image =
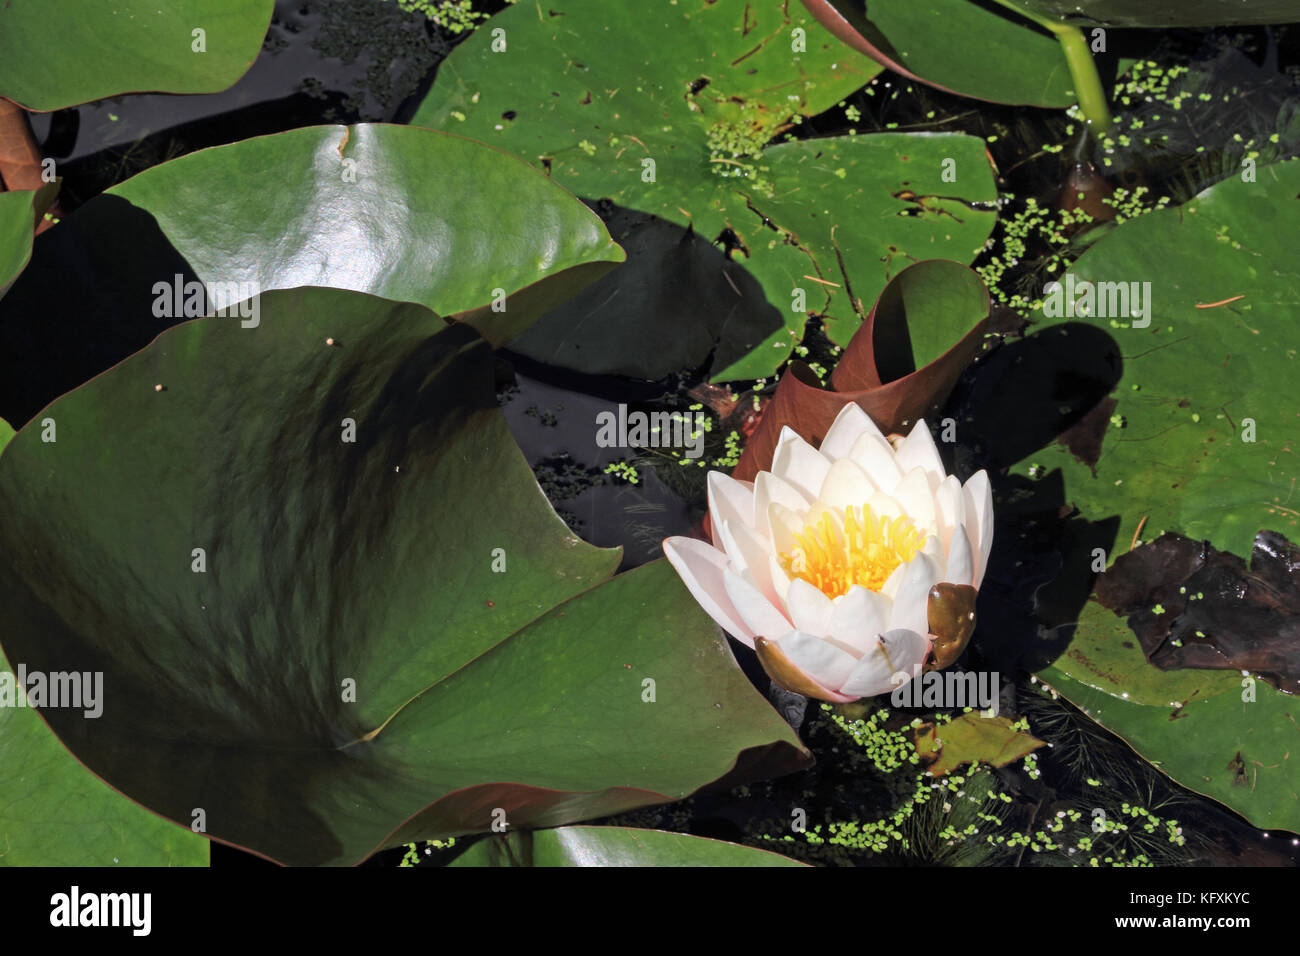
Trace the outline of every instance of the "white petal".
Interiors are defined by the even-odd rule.
[[[935,498],[926,472],[920,468],[914,468],[906,473],[903,480],[892,494],[918,530],[927,535],[938,532],[936,517]]]
[[[860,465],[877,487],[889,494],[902,481],[903,473],[897,463],[894,451],[885,438],[877,433],[866,433],[857,438],[849,457]]]
[[[715,535],[715,542],[719,540],[716,536],[721,525],[728,521],[738,524],[755,525],[755,519],[753,483],[741,482],[720,471],[709,471],[707,478],[707,495],[711,525]]]
[[[747,576],[742,576],[728,569],[724,573],[724,583],[727,596],[750,632],[755,635],[777,640],[791,630],[790,620],[770,602]]]
[[[830,462],[792,429],[786,425],[782,430],[773,458],[771,472],[791,483],[811,501],[815,500],[830,468]]]
[[[941,532],[941,542],[946,550],[950,547],[950,539],[954,527],[965,522],[964,498],[961,485],[955,476],[949,475],[943,479],[935,495],[938,522]]]
[[[867,504],[877,517],[893,518],[907,514],[906,510],[900,502],[890,495],[880,492],[876,492],[868,499]]]
[[[854,402],[849,402],[841,409],[824,438],[819,449],[822,455],[832,462],[849,456],[855,443],[862,434],[867,433],[880,434],[878,429],[863,409]]]
[[[941,580],[960,585],[974,585],[974,557],[967,533],[963,525],[958,525],[953,532],[948,553],[946,568]]]
[[[777,645],[794,664],[808,675],[828,689],[836,689],[850,676],[858,662],[856,658],[825,640],[796,630],[783,637]]]
[[[907,572],[909,564],[899,564],[881,586],[880,593],[892,602],[895,598],[902,581]]]
[[[700,605],[718,625],[748,646],[753,647],[753,633],[744,623],[726,591],[725,578],[727,558],[722,552],[698,539],[677,536],[668,538],[662,543],[665,556],[677,572],[692,595]]]
[[[830,507],[841,508],[849,506],[861,507],[879,490],[859,465],[849,458],[841,458],[832,465],[824,482],[820,489],[819,502]]]
[[[887,629],[893,603],[886,596],[855,584],[847,593],[836,600],[829,627],[829,637],[850,647],[860,656],[875,645],[877,637]]]
[[[775,598],[769,566],[769,548],[767,540],[758,532],[748,526],[727,521],[723,523],[721,530],[722,542],[732,566],[737,573],[748,573],[753,581],[770,600]]]
[[[925,421],[921,420],[917,422],[910,433],[899,445],[896,458],[899,467],[905,474],[914,468],[918,467],[924,470],[933,492],[946,473],[929,429]]]
[[[791,579],[782,567],[776,556],[772,554],[767,561],[773,589],[778,606],[782,607],[786,605]]]
[[[978,588],[986,571],[993,538],[993,510],[991,490],[986,472],[981,470],[969,478],[963,487],[963,492],[967,530],[971,540],[976,559],[975,565],[974,586]]]
[[[774,555],[791,554],[796,546],[796,535],[802,532],[804,525],[803,518],[790,509],[776,502],[768,505],[766,523],[769,546]]]
[[[862,657],[844,684],[838,690],[846,696],[866,697],[889,692],[915,676],[929,652],[930,640],[924,635],[906,630],[892,630],[880,635],[875,646]]]
[[[817,637],[827,637],[834,606],[832,600],[816,587],[801,578],[793,578],[786,596],[786,607],[793,625],[799,630]]]
[[[755,526],[764,534],[769,534],[767,519],[769,506],[776,502],[794,513],[801,519],[816,499],[807,497],[787,481],[768,472],[759,472],[754,481],[754,512],[756,516]]]
[[[929,591],[939,579],[939,569],[935,562],[924,553],[918,553],[907,565],[895,595],[890,621],[890,630],[902,628],[928,635],[928,603]]]

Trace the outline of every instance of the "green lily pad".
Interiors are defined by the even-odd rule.
[[[725,775],[790,771],[809,759],[790,729],[744,679],[721,636],[662,560],[611,579],[620,555],[577,540],[551,509],[508,431],[494,398],[491,348],[466,324],[445,325],[425,308],[334,289],[308,288],[262,294],[258,326],[217,315],[173,326],[146,348],[55,402],[13,439],[0,459],[0,580],[4,652],[33,671],[103,671],[105,705],[98,720],[61,708],[42,712],[52,729],[85,766],[132,799],[186,826],[201,819],[210,836],[290,864],[345,864],[399,843],[489,830],[500,818],[517,827],[559,825],[680,798]]]
[[[454,50],[412,123],[474,136],[544,166],[555,181],[583,196],[653,216],[719,246],[759,284],[769,309],[756,315],[745,283],[733,278],[734,306],[659,311],[623,305],[645,281],[629,266],[624,287],[617,269],[581,303],[546,317],[513,347],[533,357],[589,372],[619,371],[653,378],[666,364],[638,332],[599,333],[589,349],[587,329],[605,319],[626,326],[649,325],[678,368],[702,362],[718,343],[709,375],[716,381],[770,376],[800,342],[808,313],[825,314],[834,340],[844,344],[862,320],[847,292],[869,306],[891,275],[916,258],[974,259],[997,219],[991,205],[997,194],[981,140],[968,136],[884,134],[770,144],[795,118],[827,110],[876,75],[880,66],[829,37],[799,6],[724,0],[697,8],[681,5],[611,9],[597,0],[562,0],[543,11],[522,5],[505,10],[479,31]],[[665,268],[660,283],[678,283],[681,274]],[[607,55],[615,37],[621,54]],[[699,324],[711,323],[701,343]]]
[[[1121,737],[1148,761],[1188,789],[1210,797],[1241,813],[1256,826],[1300,831],[1300,768],[1296,758],[1300,738],[1295,697],[1280,693],[1262,681],[1254,681],[1254,700],[1244,700],[1243,678],[1218,671],[1161,672],[1147,664],[1138,650],[1136,661],[1119,649],[1105,659],[1109,667],[1131,667],[1145,698],[1157,695],[1166,678],[1171,695],[1164,704],[1143,704],[1114,695],[1071,676],[1074,665],[1054,666],[1039,672],[1039,677],[1053,690],[1068,699],[1104,727]],[[1080,632],[1091,628],[1094,615],[1111,613],[1091,604],[1080,622]],[[1172,692],[1188,693],[1187,679],[1198,675],[1202,683],[1184,698],[1172,697]],[[1143,667],[1159,677],[1140,673]],[[1231,681],[1235,685],[1216,693]]]
[[[11,706],[0,706],[0,813],[0,866],[202,866],[208,863],[209,841],[132,803],[89,772],[59,743],[34,708],[18,705],[17,694]],[[13,428],[0,418],[0,454],[15,435]],[[0,661],[0,683],[16,682],[12,669]]]
[[[1149,282],[1150,316],[1100,315],[1121,310],[1120,294],[1097,296],[1092,315],[1073,318],[1097,325],[1113,337],[1123,358],[1122,376],[1113,394],[1118,403],[1105,429],[1095,470],[1058,445],[1041,451],[1035,460],[1063,469],[1068,497],[1093,520],[1119,515],[1118,541],[1129,542],[1146,516],[1142,537],[1152,541],[1165,529],[1209,541],[1222,550],[1248,555],[1256,531],[1268,527],[1295,539],[1300,507],[1294,480],[1300,473],[1300,416],[1290,402],[1278,400],[1300,370],[1300,354],[1290,345],[1300,314],[1300,271],[1289,252],[1300,238],[1300,161],[1259,168],[1255,183],[1235,178],[1220,182],[1180,208],[1157,211],[1122,224],[1087,251],[1069,271],[1075,282],[1139,284],[1144,309],[1148,303],[1141,282]],[[1069,321],[1069,316],[1044,316],[1043,322]]]
[[[495,346],[516,335],[544,312],[624,259],[597,217],[544,176],[506,154],[456,136],[404,126],[361,124],[298,129],[197,152],[147,170],[107,191],[152,214],[168,240],[205,283],[254,282],[262,291],[308,285],[349,289],[422,304],[442,315],[474,324]]]
[[[1118,519],[1120,547],[1139,535],[1150,541],[1169,530],[1245,556],[1258,529],[1271,528],[1293,538],[1299,513],[1294,496],[1300,419],[1292,403],[1277,399],[1296,375],[1296,351],[1288,346],[1300,312],[1300,277],[1288,251],[1300,238],[1300,161],[1259,168],[1255,182],[1226,179],[1179,208],[1155,212],[1122,224],[1091,247],[1062,279],[1095,283],[1150,282],[1138,307],[1121,316],[1119,296],[1095,294],[1090,313],[1072,318],[1109,331],[1124,359],[1111,413],[1093,420],[1100,452],[1094,463],[1078,460],[1061,444],[1035,452],[1033,460],[1062,470],[1066,498],[1089,520]],[[1091,603],[1085,608],[1068,650],[1040,676],[1183,785],[1230,805],[1258,825],[1300,829],[1300,799],[1288,757],[1295,745],[1294,700],[1257,681],[1256,702],[1242,702],[1240,675],[1211,670],[1162,671],[1149,664],[1124,620]],[[1252,777],[1247,785],[1224,769],[1240,750]],[[1045,316],[1044,322],[1071,320],[1069,316]]]
[[[0,192],[0,298],[26,266],[31,256],[35,225],[38,219],[52,203],[58,191],[58,183],[50,183],[38,190]]]
[[[209,840],[133,803],[87,770],[64,747],[33,708],[17,706],[0,706],[0,840],[0,866],[208,866]],[[0,662],[0,681],[13,681],[12,671]]]
[[[512,832],[486,838],[476,843],[448,865],[455,867],[532,866],[537,867],[598,867],[617,866],[658,867],[802,867],[807,865],[775,853],[746,846],[681,833],[611,826],[571,826],[537,831]]]
[[[1128,27],[1154,27],[1158,28],[1292,23],[1300,14],[1294,0],[1004,0],[1033,14],[1076,24]]]
[[[1061,109],[1073,104],[1077,98],[1065,56],[1056,38],[1009,10],[962,0],[929,0],[925,3],[902,0],[803,0],[804,4],[837,38],[903,75],[956,94],[999,103]]]
[[[74,0],[17,0],[0,6],[0,94],[32,110],[50,111],[129,92],[212,93],[231,87],[252,66],[266,34],[274,4],[270,0],[126,0],[89,4]]]

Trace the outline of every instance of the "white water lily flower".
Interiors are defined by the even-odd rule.
[[[963,485],[946,472],[924,420],[894,447],[859,406],[849,402],[839,414],[817,450],[788,427],[782,430],[770,472],[760,472],[751,483],[714,471],[708,475],[708,499],[714,545],[683,536],[665,539],[663,551],[697,601],[723,629],[755,650],[774,681],[788,689],[833,702],[846,702],[890,691],[900,682],[896,675],[918,673],[935,643],[932,611],[945,596],[962,595],[960,650],[973,627],[973,599],[986,571],[992,540],[992,496],[986,472],[978,472]]]

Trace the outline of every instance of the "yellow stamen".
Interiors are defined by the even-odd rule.
[[[924,544],[925,537],[907,516],[888,517],[876,515],[868,505],[859,507],[849,506],[842,509],[842,527],[833,521],[830,513],[823,513],[819,521],[809,523],[795,537],[796,546],[788,553],[779,554],[778,561],[787,574],[807,581],[832,598],[845,594],[856,584],[878,592],[897,567],[911,560]]]

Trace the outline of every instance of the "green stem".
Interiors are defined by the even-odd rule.
[[[1080,107],[1091,129],[1099,136],[1109,132],[1114,125],[1100,78],[1087,43],[1078,27],[1061,24],[1049,27],[1057,37],[1063,51],[1073,79]]]
[[[1080,107],[1091,130],[1097,135],[1105,134],[1112,128],[1113,122],[1098,72],[1090,50],[1081,30],[1077,27],[1044,17],[1026,10],[1011,0],[996,0],[999,4],[1051,32],[1060,44],[1073,80]]]

